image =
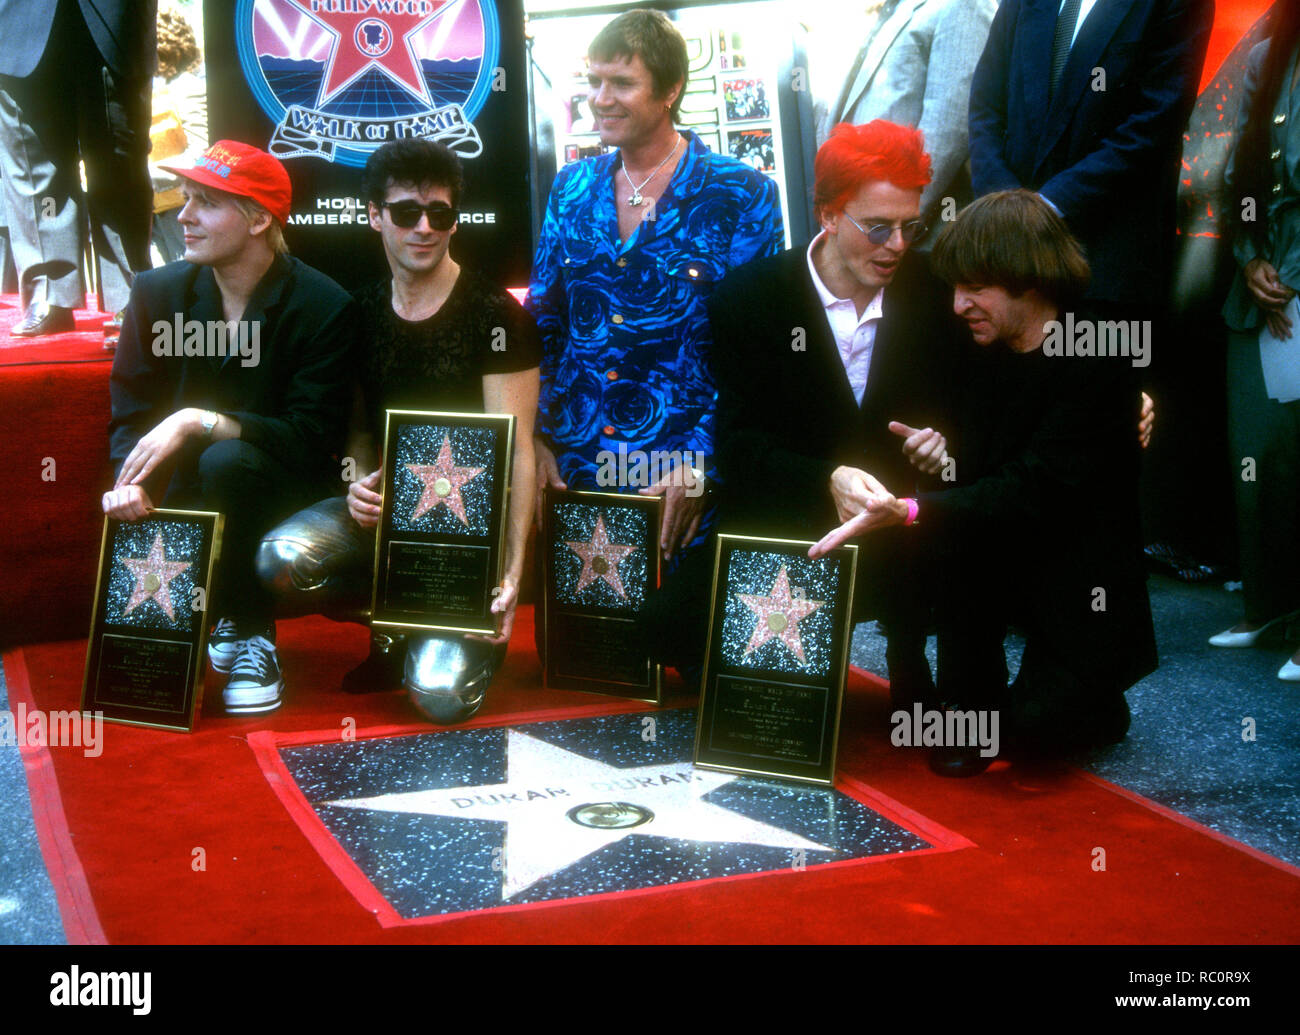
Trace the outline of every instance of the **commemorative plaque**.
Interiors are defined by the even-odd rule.
[[[502,575],[514,423],[512,415],[387,410],[381,514],[376,541],[375,576],[372,597],[372,626],[494,634],[497,620],[489,609]]]
[[[83,712],[102,712],[106,721],[188,732],[193,729],[202,695],[208,629],[207,604],[215,562],[219,553],[223,519],[219,513],[159,509],[137,523],[105,518],[81,704]]]
[[[660,565],[658,538],[662,509],[662,498],[635,495],[546,489],[541,541],[543,545],[545,654],[544,685],[550,688],[581,690],[661,704],[662,667],[651,662],[635,636],[634,622],[648,595],[658,584]]]
[[[694,762],[699,767],[832,785],[842,702],[847,669],[857,546],[844,546],[815,561],[806,556],[812,543],[721,534],[718,538],[707,653],[697,724]]]

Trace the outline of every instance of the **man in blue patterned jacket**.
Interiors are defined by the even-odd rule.
[[[602,143],[619,150],[563,168],[550,193],[526,306],[537,321],[543,344],[537,442],[539,500],[544,487],[641,492],[665,497],[660,545],[670,560],[699,538],[709,522],[704,488],[713,463],[715,391],[706,300],[728,270],[784,248],[783,223],[775,182],[736,160],[710,152],[695,134],[674,128],[688,72],[685,41],[663,14],[633,9],[604,26],[589,48],[589,101]],[[656,471],[652,485],[630,484],[625,472]]]

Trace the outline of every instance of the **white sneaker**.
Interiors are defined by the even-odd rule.
[[[284,685],[275,645],[263,635],[255,635],[240,642],[240,648],[230,672],[230,679],[222,694],[227,713],[255,713],[273,710],[281,705]]]
[[[244,639],[235,620],[228,618],[222,618],[217,623],[208,639],[208,651],[210,660],[215,671],[222,673],[230,672]]]

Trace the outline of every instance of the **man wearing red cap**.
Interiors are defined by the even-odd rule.
[[[254,575],[254,555],[261,536],[280,520],[326,493],[340,477],[334,458],[342,443],[350,398],[349,355],[357,324],[350,296],[329,278],[288,255],[281,232],[290,212],[291,189],[288,174],[276,158],[243,143],[219,140],[189,166],[165,166],[183,178],[186,202],[177,219],[184,230],[185,260],[137,276],[128,303],[110,381],[112,410],[110,454],[119,473],[102,502],[106,514],[128,520],[143,518],[154,505],[221,511],[227,519],[211,609],[219,618],[208,647],[215,669],[231,674],[224,696],[228,712],[261,712],[279,706],[284,684],[275,650],[271,600]]]

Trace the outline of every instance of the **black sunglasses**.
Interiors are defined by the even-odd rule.
[[[427,215],[430,228],[439,231],[446,231],[456,224],[458,217],[457,211],[442,203],[424,205],[412,200],[403,200],[394,202],[382,202],[378,207],[388,209],[390,217],[395,226],[406,229],[414,228],[419,222],[422,213]]]

